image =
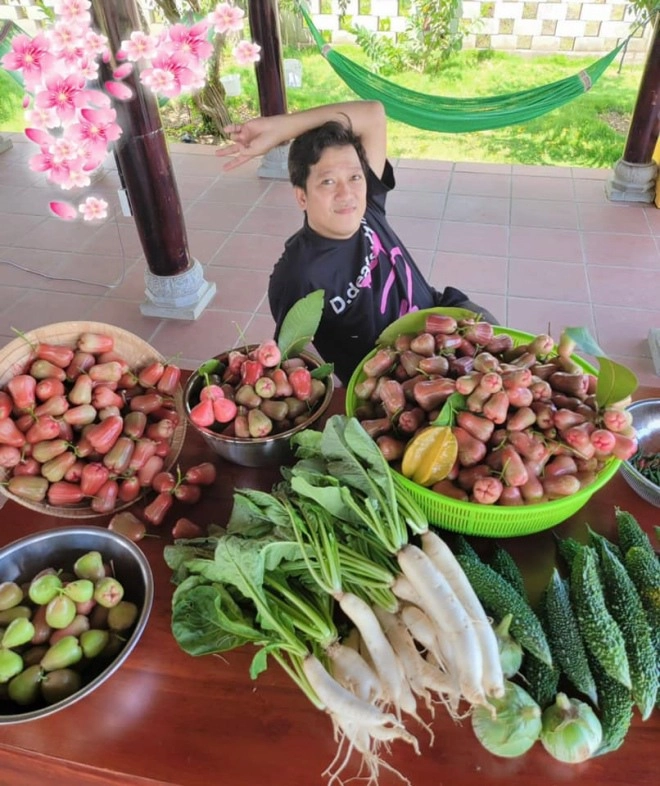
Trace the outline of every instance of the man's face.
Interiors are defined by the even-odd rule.
[[[311,167],[305,190],[298,187],[294,189],[297,202],[301,208],[307,212],[308,222],[311,228],[324,237],[339,239],[350,238],[358,230],[366,209],[367,184],[357,153],[352,146],[326,148],[322,154],[319,162]]]

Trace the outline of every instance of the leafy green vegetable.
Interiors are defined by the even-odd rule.
[[[319,289],[298,300],[286,314],[279,332],[278,345],[284,359],[298,355],[313,339],[321,320],[324,304],[324,290]]]
[[[263,637],[254,627],[254,622],[243,613],[226,588],[221,585],[202,583],[203,579],[198,576],[192,576],[177,589],[179,597],[173,606],[172,623],[172,631],[180,647],[189,654],[196,656],[227,651],[247,643],[260,641]]]

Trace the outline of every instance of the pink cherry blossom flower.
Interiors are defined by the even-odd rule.
[[[134,62],[138,61],[142,59],[149,60],[153,59],[157,55],[156,46],[156,38],[139,31],[132,32],[129,40],[121,42],[120,50],[117,54],[118,59],[127,59]]]
[[[208,18],[210,22],[214,27],[215,32],[219,33],[238,32],[243,28],[244,20],[244,14],[243,10],[227,3],[219,3],[209,15]]]
[[[77,212],[75,207],[71,204],[67,202],[53,201],[49,203],[49,207],[53,214],[59,218],[65,220],[75,220],[77,217]]]
[[[51,52],[51,46],[47,37],[40,33],[32,39],[22,33],[12,38],[11,51],[4,55],[0,61],[5,69],[11,71],[22,71],[23,78],[27,89],[32,90],[38,85],[42,78],[43,73],[49,71],[55,63],[55,59]]]
[[[54,108],[58,116],[63,123],[67,123],[74,119],[77,107],[84,105],[85,99],[83,92],[85,81],[82,76],[72,74],[64,78],[56,74],[52,76],[47,76],[45,80],[45,89],[37,93],[35,100],[36,106],[42,108]]]
[[[69,177],[67,181],[60,184],[63,190],[70,190],[74,188],[84,188],[90,185],[91,179],[88,173],[82,169],[70,169],[69,173]]]
[[[213,53],[213,45],[205,38],[210,24],[207,20],[196,24],[189,28],[185,25],[181,24],[174,25],[168,29],[168,38],[174,51],[182,52],[198,59],[207,59]]]
[[[60,137],[49,147],[48,152],[51,154],[53,162],[60,164],[66,162],[68,167],[70,167],[70,162],[78,157],[78,146],[73,140],[66,137]]]
[[[160,93],[169,98],[180,95],[182,89],[191,85],[194,80],[194,75],[188,66],[190,57],[180,52],[160,54],[152,61],[152,68],[144,70],[141,75],[141,81],[156,93]]]
[[[32,171],[43,172],[47,173],[48,180],[53,183],[60,184],[69,180],[69,167],[66,161],[57,162],[51,153],[45,151],[29,159],[28,164]]]
[[[116,111],[112,109],[103,109],[95,110],[83,107],[80,112],[81,121],[69,127],[70,138],[78,143],[84,143],[94,155],[104,154],[109,144],[120,137],[122,130],[116,122]]]
[[[54,128],[60,125],[60,122],[56,112],[53,108],[44,108],[34,107],[25,112],[25,119],[29,125],[38,128]]]
[[[91,4],[88,0],[54,0],[53,5],[53,9],[56,15],[68,21],[83,23],[89,22],[91,18],[89,11]]]
[[[70,61],[77,56],[82,56],[84,44],[85,27],[73,21],[68,21],[64,20],[55,23],[48,33],[48,36],[51,42],[51,51],[58,57],[64,57]]]
[[[145,69],[141,74],[140,78],[142,83],[149,88],[156,94],[162,94],[168,96],[173,96],[177,94],[177,87],[174,75],[171,71],[159,68],[152,68],[150,69]]]
[[[91,58],[81,58],[78,64],[79,73],[84,77],[86,81],[93,81],[97,79],[99,66],[95,59]]]
[[[84,221],[92,221],[107,218],[107,213],[108,203],[103,199],[90,196],[84,202],[80,204],[78,209],[83,215]]]
[[[91,29],[87,29],[83,38],[83,51],[90,57],[96,57],[102,55],[108,51],[108,40],[105,36],[98,33]]]
[[[240,65],[248,65],[259,61],[261,48],[260,46],[249,41],[243,40],[234,48],[232,53],[236,61]]]

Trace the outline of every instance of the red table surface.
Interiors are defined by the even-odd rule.
[[[226,522],[235,488],[248,487],[269,490],[278,476],[277,470],[248,469],[226,463],[210,452],[198,435],[189,428],[179,463],[183,469],[208,459],[217,463],[218,479],[193,509],[176,503],[158,537],[144,539],[140,544],[151,565],[155,582],[154,606],[143,636],[123,666],[91,695],[55,715],[27,723],[0,726],[0,786],[175,784],[185,786],[320,786],[328,781],[323,772],[336,753],[330,719],[314,708],[276,664],[254,682],[247,673],[254,650],[246,647],[218,656],[190,657],[180,650],[170,631],[171,574],[162,557],[164,545],[172,540],[167,525],[183,514],[202,524]],[[637,712],[625,743],[618,751],[572,767],[554,761],[538,743],[526,756],[508,760],[492,756],[476,741],[468,719],[456,724],[440,706],[432,724],[435,740],[431,747],[427,732],[418,727],[421,755],[416,755],[409,746],[397,742],[386,759],[416,786],[442,786],[450,784],[499,784],[509,786],[555,786],[562,783],[597,784],[604,786],[649,786],[657,784],[660,711],[643,723]],[[583,537],[585,523],[615,540],[615,505],[631,512],[649,533],[660,520],[660,510],[639,499],[619,474],[581,510],[559,527],[535,535],[506,539],[505,544],[522,569],[532,595],[546,583],[555,560],[554,534]],[[0,513],[0,545],[41,530],[81,523],[39,514],[8,501]],[[401,784],[399,778],[383,769],[378,786]],[[639,388],[636,399],[660,395],[660,389]],[[342,411],[343,391],[337,391],[331,411]],[[345,775],[356,775],[358,757],[354,757]],[[91,526],[104,526],[110,517],[85,521]],[[488,548],[488,539],[476,539],[476,548]]]

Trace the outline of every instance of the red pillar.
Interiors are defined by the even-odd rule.
[[[115,101],[113,105],[117,112],[117,121],[122,129],[122,135],[114,144],[115,154],[128,195],[136,226],[149,270],[156,276],[174,276],[187,270],[192,266],[179,194],[155,97],[141,85],[136,71],[123,80],[133,90],[134,96],[130,101]],[[95,24],[108,39],[112,55],[109,63],[101,65],[100,78],[102,82],[112,79],[112,71],[118,64],[113,55],[120,47],[121,41],[129,38],[131,32],[142,28],[134,0],[92,0],[92,11]]]
[[[255,66],[261,116],[269,116],[286,113],[287,109],[283,70],[278,5],[277,0],[249,0],[248,6],[251,34],[253,41],[261,46],[261,59]]]
[[[660,102],[660,17],[656,17],[653,33],[646,60],[645,66],[641,80],[623,155],[623,160],[630,163],[639,164],[647,164],[651,162],[660,131],[660,120],[659,116]]]

